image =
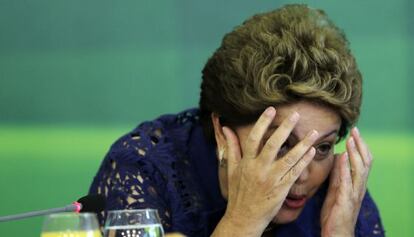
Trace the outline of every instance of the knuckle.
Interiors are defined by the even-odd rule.
[[[259,137],[254,134],[250,134],[247,139],[248,144],[251,143],[256,143],[260,141]]]
[[[313,142],[313,140],[309,138],[306,138],[303,140],[298,144],[300,148],[305,149],[310,148],[308,147],[312,146]]]
[[[291,128],[295,123],[292,121],[288,119],[287,122],[282,122],[280,126],[281,129],[286,130],[290,130]]]
[[[313,144],[309,141],[305,139],[300,142],[294,147],[294,151],[298,152],[296,153],[301,153],[305,154],[305,153],[312,145]]]
[[[298,176],[301,175],[301,174],[306,167],[307,167],[308,163],[305,159],[300,159],[302,160],[299,160],[297,164],[293,167],[298,173],[297,174]]]
[[[266,143],[266,149],[273,150],[278,149],[279,147],[279,142],[273,139],[269,139]]]
[[[265,176],[263,175],[259,175],[256,180],[256,184],[262,186],[270,186],[270,182],[271,183],[269,179]]]
[[[287,153],[283,159],[283,162],[289,167],[293,166],[296,163],[295,158],[291,153],[288,153],[288,155]]]
[[[290,175],[293,177],[291,178],[295,178],[299,176],[301,172],[299,171],[301,171],[299,167],[295,166],[291,168]]]

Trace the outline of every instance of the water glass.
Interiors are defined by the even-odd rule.
[[[133,210],[117,210],[109,211],[105,222],[104,231],[104,237],[163,237],[164,233],[157,210],[153,209],[137,209]]]
[[[101,237],[101,233],[99,229],[99,226],[96,215],[93,213],[60,213],[56,214],[51,214],[45,217],[43,224],[42,230],[41,237]]]

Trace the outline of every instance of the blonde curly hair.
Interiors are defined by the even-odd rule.
[[[209,59],[202,72],[201,92],[199,105],[201,118],[206,134],[211,138],[213,133],[211,118],[212,111],[219,114],[221,122],[229,126],[234,126],[248,124],[254,122],[266,107],[292,103],[302,100],[308,100],[331,107],[340,115],[342,122],[338,138],[343,138],[346,134],[349,127],[355,124],[359,116],[362,92],[362,77],[355,60],[349,49],[349,44],[343,32],[333,24],[322,10],[313,9],[303,5],[294,4],[285,6],[279,9],[266,13],[255,15],[229,33],[225,35],[220,46]]]

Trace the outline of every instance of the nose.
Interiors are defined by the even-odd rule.
[[[300,184],[305,182],[308,178],[310,173],[309,166],[307,166],[302,172],[295,182],[295,183]]]

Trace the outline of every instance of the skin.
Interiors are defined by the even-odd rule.
[[[223,156],[227,161],[227,166],[219,168],[220,187],[223,195],[229,202],[224,216],[216,228],[212,236],[261,236],[268,223],[283,224],[294,221],[301,214],[302,208],[292,210],[283,203],[288,194],[295,194],[306,195],[307,199],[311,198],[330,174],[330,184],[321,215],[322,236],[353,236],[357,217],[366,188],[366,184],[372,159],[369,151],[356,129],[352,130],[351,135],[347,142],[347,152],[334,155],[333,146],[336,140],[341,120],[337,113],[331,108],[304,101],[277,107],[277,113],[274,107],[268,107],[256,123],[231,129],[227,127],[221,127],[218,116],[213,113],[212,117],[218,150],[223,152]]]

